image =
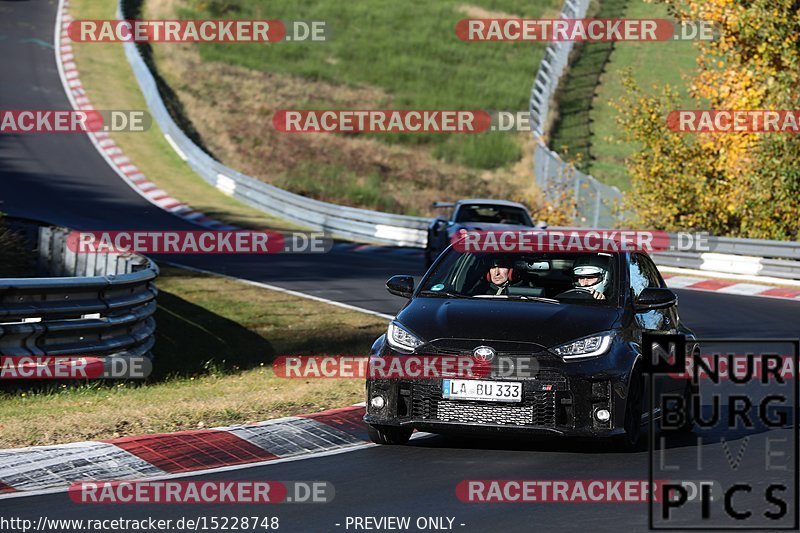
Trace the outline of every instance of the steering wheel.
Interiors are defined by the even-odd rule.
[[[563,292],[557,295],[556,298],[565,296],[572,297],[576,297],[576,296],[580,299],[594,299],[593,291],[591,289],[581,288],[574,288]]]

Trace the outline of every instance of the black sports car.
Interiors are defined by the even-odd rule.
[[[366,382],[367,404],[365,417],[373,441],[385,444],[405,444],[414,429],[437,433],[457,432],[475,434],[521,433],[612,438],[625,449],[636,449],[647,417],[661,418],[659,410],[650,411],[641,358],[641,332],[684,333],[690,341],[696,337],[679,320],[676,295],[667,288],[651,258],[643,252],[589,253],[465,253],[450,247],[444,252],[415,289],[412,276],[393,276],[387,283],[388,292],[411,299],[372,346],[370,362],[414,356],[453,356],[488,362],[492,372],[463,379],[451,374],[425,378],[370,376]],[[657,393],[693,394],[691,381],[665,376],[656,381]],[[686,349],[699,350],[690,342]]]
[[[464,199],[454,203],[440,202],[433,203],[436,208],[453,208],[448,219],[438,218],[433,220],[427,229],[427,242],[425,252],[426,269],[430,267],[435,259],[451,244],[453,238],[463,231],[494,231],[506,229],[512,229],[529,228],[534,226],[530,215],[525,207],[521,204],[511,201],[488,199]]]

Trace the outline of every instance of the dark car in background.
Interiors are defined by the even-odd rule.
[[[520,203],[503,200],[485,199],[463,199],[454,203],[444,202],[433,203],[435,208],[452,208],[449,218],[437,218],[432,221],[427,230],[427,243],[425,251],[426,268],[430,267],[435,259],[449,246],[453,238],[463,231],[491,231],[496,230],[530,228],[534,225],[528,210]]]
[[[383,335],[373,343],[371,361],[386,357],[443,356],[478,358],[492,365],[492,372],[485,377],[462,379],[446,377],[417,379],[369,377],[366,384],[367,402],[365,418],[373,441],[385,444],[406,443],[414,429],[436,433],[554,435],[604,438],[628,450],[638,447],[643,426],[651,415],[657,421],[661,412],[648,408],[649,391],[642,370],[642,333],[684,333],[690,341],[686,350],[698,351],[693,333],[680,322],[676,295],[669,290],[650,257],[643,252],[511,253],[462,252],[451,246],[435,263],[416,288],[411,276],[395,276],[386,283],[389,292],[410,299]],[[689,395],[695,391],[691,381],[665,375],[656,381],[656,392]],[[498,265],[508,267],[510,279],[504,291],[496,291],[487,272]],[[520,365],[524,359],[533,372],[516,374],[507,372],[509,366]],[[585,275],[597,276],[599,271],[603,280],[588,288],[579,278]],[[505,372],[495,372],[499,363],[505,364]]]

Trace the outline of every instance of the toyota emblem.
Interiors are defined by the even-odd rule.
[[[473,351],[473,356],[478,359],[486,361],[492,361],[496,355],[496,351],[492,348],[488,346],[478,346]]]

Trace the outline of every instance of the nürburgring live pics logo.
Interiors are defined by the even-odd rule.
[[[649,482],[659,479],[692,479],[688,484],[668,483],[659,487],[660,494],[649,496],[649,528],[656,530],[761,530],[799,529],[797,495],[800,484],[798,462],[798,381],[796,377],[800,347],[800,339],[697,339],[679,334],[644,333],[642,337],[643,370],[648,376],[651,406],[661,410],[660,432],[656,432],[653,417],[649,417]],[[681,434],[671,431],[683,427],[687,419],[692,421],[693,432]],[[764,351],[765,346],[792,350],[790,355],[782,355],[777,351]],[[707,351],[715,345],[724,349]]]

